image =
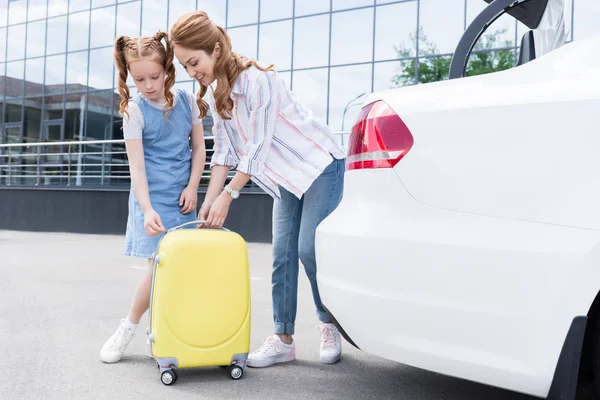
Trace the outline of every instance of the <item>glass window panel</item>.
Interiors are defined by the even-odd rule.
[[[104,49],[90,50],[89,75],[88,84],[90,88],[99,89],[105,89],[112,88],[113,84],[113,68],[114,64],[113,55],[113,48],[106,48]]]
[[[216,24],[220,26],[225,27],[226,23],[226,1],[222,0],[197,0],[198,5],[196,9],[205,11],[211,20],[213,20]]]
[[[178,0],[176,1],[170,1],[169,10],[169,20],[168,27],[171,27],[178,18],[182,15],[191,12],[195,11],[196,7],[196,0]]]
[[[398,2],[398,0],[376,0],[376,4],[385,4]],[[411,1],[415,2],[415,3],[419,0],[413,0]],[[407,0],[409,3],[411,0]]]
[[[245,56],[249,58],[257,58],[257,25],[253,26],[240,28],[228,29],[227,32],[230,35],[233,51],[241,55]]]
[[[167,20],[168,3],[163,0],[144,0],[142,14],[142,34],[145,36],[150,36],[154,34],[159,30],[167,30],[168,25]]]
[[[48,23],[47,30],[48,34],[47,41],[47,49],[46,54],[50,54],[63,53],[66,51],[67,29],[67,18],[68,17],[64,16],[48,19]]]
[[[0,62],[4,62],[6,57],[6,42],[7,28],[0,28]]]
[[[260,5],[260,18],[261,22],[265,21],[281,19],[286,18],[291,18],[293,11],[293,0],[261,0]]]
[[[69,4],[69,11],[72,13],[79,11],[85,10],[89,10],[90,8],[90,0],[77,0],[75,1],[71,0]]]
[[[65,107],[64,132],[65,140],[80,140],[85,128],[84,120],[85,114],[85,107],[86,95],[81,93],[74,93],[66,95]]]
[[[574,25],[573,32],[575,40],[582,39],[598,32],[598,21],[600,21],[600,2],[593,0],[577,0],[574,9]]]
[[[259,60],[266,64],[274,63],[277,70],[286,70],[291,68],[292,20],[266,24],[261,24],[260,31]]]
[[[67,14],[68,10],[68,0],[48,0],[48,17]]]
[[[415,41],[417,12],[417,2],[409,2],[377,7],[376,12],[375,60],[381,60],[399,58],[410,56],[414,56],[416,51]]]
[[[13,1],[8,3],[9,9],[9,25],[21,23],[26,21],[26,13],[27,1]]]
[[[100,91],[90,92],[88,95],[86,124],[86,131],[85,135],[88,139],[103,140],[111,137],[112,133],[111,124],[111,116],[113,113],[113,97],[115,97],[114,101],[118,101],[116,98],[117,95],[111,90],[107,90],[105,91]]]
[[[329,15],[296,19],[295,23],[294,44],[294,69],[321,66],[327,66],[329,54]]]
[[[414,84],[415,70],[415,65],[414,60],[408,60],[406,61],[398,61],[378,63],[375,64],[374,75],[374,86],[373,91],[375,92],[387,90],[393,88],[410,85]]]
[[[353,66],[332,68],[331,73],[329,113],[329,126],[334,130],[346,130],[351,127],[360,109],[361,100],[353,100],[363,93],[371,93],[371,65],[361,65],[359,66]],[[342,119],[346,106],[347,110],[344,120]]]
[[[183,69],[183,67],[176,58],[174,58],[174,62],[176,71],[176,82],[185,81],[190,80],[189,74]],[[132,80],[131,82],[132,86],[134,83]]]
[[[371,6],[374,4],[373,0],[333,0],[333,7],[332,5],[333,10],[340,10],[366,6]]]
[[[30,21],[42,19],[46,17],[46,0],[29,0],[28,7],[28,20]]]
[[[39,96],[43,94],[44,65],[44,58],[37,58],[33,59],[26,60],[25,96]]]
[[[229,9],[227,25],[228,27],[248,24],[257,23],[258,17],[258,0],[229,0],[228,5]]]
[[[117,35],[126,35],[131,37],[140,36],[140,21],[141,3],[137,2],[119,5],[117,11]]]
[[[7,104],[6,108],[6,112],[5,116],[6,118],[5,122],[9,123],[12,122],[20,122],[22,119],[22,105],[21,100],[16,100],[18,101],[13,101],[9,104]],[[20,131],[18,134],[20,135]]]
[[[116,0],[92,0],[92,6],[93,8],[105,6],[110,5],[114,5],[116,2]]]
[[[45,75],[45,87],[46,93],[64,93],[65,71],[65,55],[58,55],[46,58]],[[62,102],[62,96],[60,101]]]
[[[310,70],[298,71],[293,72],[293,85],[292,89],[301,104],[308,108],[313,114],[317,118],[325,123],[327,115],[327,81],[328,77],[327,68]]]
[[[43,120],[51,120],[62,119],[63,117],[64,98],[62,94],[56,94],[48,96],[47,93],[44,99],[45,103],[43,115]]]
[[[436,0],[420,0],[420,24],[423,30],[421,34],[425,35],[419,38],[419,51],[420,55],[427,55],[453,53],[464,30],[464,0],[447,0],[442,3]],[[482,2],[485,6],[485,2],[478,0],[481,4]]]
[[[7,69],[6,73],[8,78],[15,78],[7,80],[7,85],[6,90],[7,96],[14,97],[19,97],[23,96],[24,70],[24,61],[20,61],[10,62],[7,63]]]
[[[68,51],[72,51],[82,50],[88,48],[89,27],[90,15],[90,11],[82,12],[69,15]]]
[[[12,60],[21,59],[25,58],[25,39],[26,25],[22,24],[23,25],[9,26],[8,29],[8,40],[7,38],[8,51],[7,60]]]
[[[333,14],[332,29],[331,64],[342,64],[369,61],[372,60],[373,36],[373,9],[351,11]]]
[[[88,56],[88,51],[81,51],[83,52],[69,53],[67,56],[67,92],[86,90],[87,84]]]
[[[27,32],[27,47],[26,51],[27,57],[34,57],[43,56],[45,51],[46,25],[46,21],[44,20],[28,23]]]
[[[6,26],[7,24],[7,19],[8,15],[7,14],[8,4],[8,0],[0,0],[0,26]]]
[[[30,101],[26,101],[24,112],[23,138],[23,142],[28,143],[40,142],[41,114],[41,102]]]
[[[91,27],[90,48],[115,45],[114,44],[115,14],[115,7],[114,6],[108,7],[92,10],[91,15]]]
[[[295,3],[295,15],[298,16],[313,14],[317,13],[330,12],[330,0],[319,0],[305,1],[297,0]]]

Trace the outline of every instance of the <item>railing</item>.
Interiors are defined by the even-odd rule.
[[[64,186],[71,187],[76,186],[129,187],[130,183],[129,167],[125,145],[125,140],[96,140],[53,142],[23,143],[0,144],[0,186]],[[207,152],[206,161],[200,184],[207,185],[210,175],[209,165],[212,154],[213,136],[205,136]],[[349,132],[335,132],[337,138],[341,139]],[[233,170],[229,174],[230,179],[234,174]],[[255,186],[250,181],[247,186]]]

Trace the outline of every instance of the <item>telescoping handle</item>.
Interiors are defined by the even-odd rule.
[[[186,222],[186,223],[176,226],[172,228],[168,229],[166,233],[168,233],[182,228],[186,226],[196,224],[194,225],[204,224],[207,222],[204,220],[196,220],[194,221]],[[220,230],[227,231],[229,232],[231,230],[221,227]],[[215,228],[211,228],[209,229],[213,229]]]

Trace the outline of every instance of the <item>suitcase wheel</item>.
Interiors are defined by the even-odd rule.
[[[168,385],[166,386],[171,385],[176,382],[177,378],[177,375],[174,370],[170,369],[167,369],[161,372],[161,380],[163,384]]]
[[[238,365],[234,364],[231,364],[228,369],[230,377],[235,380],[242,378],[243,374],[243,368]]]

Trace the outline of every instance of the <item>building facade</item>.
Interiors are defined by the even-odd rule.
[[[367,93],[424,81],[417,66],[435,59],[449,59],[461,35],[471,21],[487,4],[483,0],[105,0],[0,0],[0,69],[1,115],[0,144],[121,139],[121,118],[118,113],[119,98],[116,91],[116,73],[113,58],[113,43],[117,35],[151,35],[159,30],[167,30],[181,14],[198,9],[205,10],[214,21],[228,29],[235,51],[265,63],[274,63],[280,74],[303,102],[335,131],[345,131],[350,128],[359,108],[361,98]],[[122,146],[89,145],[85,149],[87,160],[72,165],[71,148],[56,146],[4,149],[4,157],[0,157],[0,184],[37,185],[128,185],[127,170]],[[593,33],[600,18],[600,2],[596,0],[566,0],[570,38],[575,40]],[[497,34],[484,51],[492,53],[501,51],[517,53],[521,37],[526,30],[512,18],[505,16],[494,23]],[[197,86],[177,64],[177,86],[196,92]],[[67,157],[70,168],[78,169],[73,182],[64,171]],[[211,119],[207,117],[204,128],[210,136]],[[137,91],[130,80],[132,95]],[[22,157],[29,151],[33,157]],[[105,153],[112,153],[107,162]]]

